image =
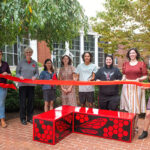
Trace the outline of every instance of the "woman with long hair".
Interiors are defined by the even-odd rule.
[[[130,113],[135,113],[137,114],[136,120],[136,124],[137,126],[138,114],[147,112],[146,111],[145,96],[145,91],[140,87],[136,85],[124,84],[122,89],[121,98],[120,109],[123,110],[124,110]],[[143,61],[139,61],[140,57],[140,55],[136,48],[131,48],[127,53],[127,57],[129,61],[124,63],[122,69],[123,76],[123,80],[130,81],[136,81],[141,82],[147,78],[147,69],[146,65]]]
[[[44,111],[47,112],[49,110],[53,109],[54,100],[56,99],[56,86],[50,85],[42,85],[43,94],[44,104]],[[44,70],[41,72],[40,77],[41,80],[51,80],[55,78],[56,80],[56,74],[54,72],[53,64],[51,60],[52,59],[46,59],[44,63]]]
[[[119,88],[119,86],[117,85],[100,85],[99,88],[99,108],[101,109],[114,110],[118,110],[118,107],[120,103]],[[122,79],[122,75],[119,69],[118,68],[113,66],[113,56],[111,55],[107,55],[105,59],[105,66],[99,69],[95,75],[95,80],[102,81],[107,81],[120,80]]]

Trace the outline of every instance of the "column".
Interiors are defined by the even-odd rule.
[[[95,40],[95,64],[98,68],[98,40],[99,36],[97,35],[94,36]]]
[[[32,58],[33,59],[36,61],[38,61],[37,52],[38,54],[37,50],[38,52],[37,45],[37,40],[30,40],[30,42],[29,46],[33,49],[33,53]]]
[[[84,52],[84,32],[82,30],[80,33],[80,63],[83,63],[82,56],[82,55]]]
[[[65,42],[65,51],[66,49],[65,54],[69,56],[70,51],[69,48],[69,42]]]

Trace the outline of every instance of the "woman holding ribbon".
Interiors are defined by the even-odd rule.
[[[60,68],[59,75],[60,80],[74,80],[75,78],[75,69],[72,65],[72,61],[70,57],[66,54],[62,57],[61,62],[62,67]],[[75,87],[71,85],[61,85],[61,90],[62,96],[61,94],[62,101],[62,105],[64,105],[77,106],[76,95],[75,91]]]
[[[33,112],[34,108],[33,109],[34,98],[34,94],[35,84],[30,84],[18,82],[19,87],[19,91],[20,107],[20,118],[21,122],[23,125],[27,125],[27,121],[28,122],[32,123]],[[32,59],[31,57],[33,53],[33,52],[32,48],[28,47],[24,49],[25,60],[24,58],[18,65],[16,71],[16,76],[20,78],[22,80],[26,79],[30,79],[35,80],[39,75],[38,67],[37,62]],[[27,111],[27,116],[26,117],[26,113]],[[26,106],[27,103],[27,107]],[[27,110],[25,109],[27,108]]]
[[[117,85],[100,85],[99,88],[99,108],[102,109],[113,110],[117,110],[120,103],[119,88],[119,86]],[[95,80],[98,81],[107,81],[120,80],[122,79],[122,75],[119,69],[113,66],[113,59],[112,55],[107,55],[105,58],[105,66],[99,69],[95,75]]]
[[[42,85],[43,94],[44,104],[44,111],[47,112],[49,110],[53,109],[54,100],[56,99],[56,86],[54,85]],[[44,70],[41,72],[40,77],[41,80],[51,80],[55,79],[56,81],[56,73],[55,75],[53,65],[51,59],[46,59],[44,63]]]
[[[5,100],[7,93],[7,89],[2,87],[0,87],[0,115],[1,125],[3,128],[7,127],[7,125],[5,121]],[[11,74],[9,66],[7,62],[2,61],[2,56],[3,54],[1,49],[0,51],[0,74],[5,75]],[[7,80],[3,78],[0,78],[0,83],[2,83],[6,84]]]
[[[140,86],[128,84],[124,84],[122,90],[121,97],[121,101],[120,108],[121,110],[125,110],[129,112],[130,113],[137,113],[135,114],[145,113],[146,109],[145,100],[145,92]],[[122,69],[123,76],[123,80],[128,81],[134,81],[141,82],[147,78],[147,70],[146,65],[143,61],[139,61],[140,57],[140,55],[136,48],[131,48],[127,53],[127,55],[126,55],[129,61],[124,63]],[[137,114],[136,124],[137,124],[138,116]]]

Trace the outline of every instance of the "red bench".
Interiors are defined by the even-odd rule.
[[[54,109],[47,112],[42,113],[33,117],[33,140],[51,144],[55,144],[65,137],[66,136],[73,132],[78,133],[85,134],[102,137],[105,138],[114,139],[127,142],[131,142],[134,136],[134,132],[135,114],[131,113],[121,112],[117,111],[113,111],[103,110],[92,108],[79,107],[69,106],[65,105],[67,106],[62,106]]]

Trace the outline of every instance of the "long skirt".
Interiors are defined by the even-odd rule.
[[[120,107],[121,110],[125,110],[129,112],[130,113],[137,113],[135,114],[145,113],[146,111],[145,95],[145,90],[141,89],[141,87],[134,85],[124,84],[126,85],[123,85],[121,96]]]

